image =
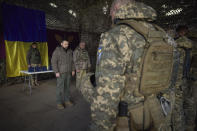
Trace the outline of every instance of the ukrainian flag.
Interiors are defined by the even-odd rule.
[[[14,77],[23,75],[19,72],[22,70],[28,70],[26,58],[27,52],[33,42],[37,42],[37,46],[40,52],[43,66],[48,66],[48,48],[46,34],[46,30],[45,13],[41,11],[30,9],[25,8],[17,6],[5,4],[2,4],[3,19],[4,35],[6,54],[6,67],[7,77]]]

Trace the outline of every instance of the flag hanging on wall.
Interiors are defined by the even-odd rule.
[[[7,77],[14,77],[23,75],[19,72],[22,70],[27,70],[28,68],[26,58],[27,52],[33,42],[36,42],[41,55],[42,63],[43,66],[48,66],[48,48],[46,34],[46,33],[45,12],[31,9],[29,9],[13,5],[3,4],[2,3],[3,21],[4,35],[6,54],[6,67]]]

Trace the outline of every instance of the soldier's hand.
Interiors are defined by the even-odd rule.
[[[72,76],[76,75],[75,74],[75,71],[72,71]]]
[[[56,76],[57,78],[60,77],[60,73],[56,73]]]

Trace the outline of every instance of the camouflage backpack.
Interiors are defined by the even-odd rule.
[[[171,79],[173,67],[174,58],[173,55],[173,46],[167,43],[166,38],[166,34],[164,30],[159,27],[155,25],[152,26],[154,26],[156,30],[153,30],[149,31],[149,29],[135,20],[122,20],[122,21],[117,24],[120,25],[126,25],[133,29],[144,37],[146,42],[143,55],[142,57],[142,61],[140,67],[140,76],[139,76],[137,85],[139,85],[139,92],[145,96],[153,94],[157,94],[169,88],[171,84]]]

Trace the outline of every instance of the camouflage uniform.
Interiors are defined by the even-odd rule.
[[[175,87],[176,87],[175,90],[175,103],[173,113],[173,127],[175,131],[184,131],[185,129],[185,119],[183,107],[183,87],[184,89],[183,72],[184,56],[184,50],[182,48],[178,48],[179,53],[180,55],[180,59],[179,64],[180,62],[178,69],[177,81]],[[181,38],[179,39],[177,39],[176,41],[178,44],[181,40],[182,42]]]
[[[32,67],[36,67],[41,65],[41,56],[39,50],[36,48],[32,48],[32,46],[31,46],[27,53],[27,59],[26,57],[27,61],[27,64],[31,66]],[[31,81],[32,85],[38,85],[37,80],[37,75],[32,75],[34,76],[30,78],[32,78]]]
[[[89,57],[88,52],[84,49],[79,48],[81,47],[77,47],[74,52],[73,54],[73,58],[76,70],[80,72],[76,72],[76,87],[79,88],[80,86],[81,81],[84,76],[85,76],[87,71],[91,66]]]
[[[195,41],[193,45],[192,52],[192,65],[191,63],[192,74],[193,82],[192,80],[191,89],[193,90],[192,93],[193,91],[192,95],[194,99],[195,104],[196,112],[197,113],[197,107],[196,109],[197,105],[197,41],[195,38]],[[197,117],[196,117],[196,121],[197,121]],[[196,127],[197,129],[197,125],[196,123]],[[197,116],[197,115],[196,113],[196,116]]]
[[[38,64],[36,65],[41,64],[41,58],[39,50],[36,48],[35,49],[31,47],[30,48],[27,53],[27,64],[29,65],[34,64]]]
[[[130,90],[125,87],[129,86],[133,89],[137,89],[137,81],[140,74],[140,70],[139,70],[143,52],[146,43],[144,37],[129,27],[125,25],[120,25],[114,27],[107,32],[101,35],[100,45],[97,53],[97,57],[96,78],[96,82],[97,86],[95,88],[90,85],[90,80],[86,77],[82,83],[81,91],[86,100],[91,103],[91,112],[92,120],[90,128],[91,131],[111,131],[115,129],[118,110],[118,105],[120,100],[124,100],[129,104],[129,108],[138,109],[134,107],[144,103],[144,96],[138,95],[136,90]],[[145,19],[154,20],[156,17],[156,12],[152,8],[141,3],[136,2],[121,6],[119,10],[115,13],[115,18],[124,19],[128,19],[133,18],[138,19]],[[160,104],[157,99],[155,95],[151,95],[146,98],[147,102],[144,104],[150,109],[151,117],[153,118],[152,123],[154,123],[153,127],[157,130],[170,131],[170,123],[168,117],[168,120],[164,118]],[[138,21],[143,25],[151,30],[155,30],[152,25],[144,21]],[[132,76],[128,79],[127,75]],[[135,120],[139,118],[134,117]]]
[[[192,48],[192,43],[187,37],[183,36],[181,37],[179,37],[176,41],[178,45],[178,49],[180,53],[180,64],[179,68],[178,79],[176,85],[177,89],[176,94],[175,114],[176,113],[174,117],[175,122],[174,124],[177,131],[185,130],[190,131],[194,130],[195,113],[194,100],[191,94],[187,78],[186,79],[184,75],[183,77],[183,69],[185,61],[185,50],[182,48]],[[185,116],[182,115],[185,114]]]

